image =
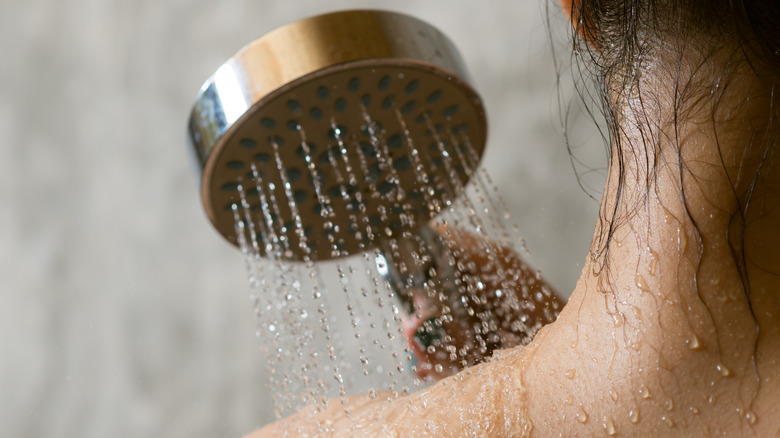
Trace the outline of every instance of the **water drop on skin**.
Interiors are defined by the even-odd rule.
[[[648,388],[643,385],[641,385],[639,389],[639,393],[642,399],[649,399],[650,397],[650,392]]]
[[[732,374],[731,370],[724,365],[722,364],[718,364],[717,366],[716,364],[716,369],[720,372],[722,376],[726,377],[730,377]]]
[[[588,416],[586,412],[582,406],[579,406],[578,412],[577,413],[575,417],[580,423],[585,424],[588,420]]]
[[[650,292],[650,289],[645,279],[641,274],[637,274],[635,278],[635,282],[637,287],[643,292]]]
[[[572,369],[568,369],[564,374],[566,378],[571,380],[572,378],[573,380],[576,375],[576,370]]]
[[[624,321],[624,317],[620,314],[619,313],[615,313],[611,315],[612,317],[613,326],[617,328],[618,327],[622,326]]]
[[[695,415],[699,413],[699,409],[693,406],[691,406],[690,409],[691,413]]]
[[[687,344],[689,349],[694,350],[699,350],[703,348],[702,343],[698,337],[695,333],[692,333],[692,335],[691,339],[686,340],[686,344]]]
[[[617,391],[613,388],[611,388],[609,392],[610,396],[612,399],[612,400],[616,402],[618,399],[618,395]]]
[[[639,409],[637,408],[633,408],[635,409],[630,410],[628,415],[629,417],[629,421],[633,424],[637,424],[639,421]]]
[[[649,272],[652,276],[656,275],[657,269],[658,260],[658,256],[657,252],[656,252],[651,249],[649,249],[650,254],[651,258],[650,263]]]
[[[664,405],[667,411],[671,411],[674,407],[674,403],[672,399],[666,399],[664,403]]]
[[[751,411],[747,411],[745,415],[745,418],[748,423],[752,425],[756,423],[758,420],[756,414]]]
[[[678,229],[678,245],[681,253],[684,253],[687,248],[688,241],[687,234],[683,231]]]
[[[604,424],[604,428],[606,432],[609,436],[615,436],[617,433],[617,431],[613,421],[611,417],[606,417],[606,420]]]
[[[670,417],[664,415],[661,418],[670,428],[675,426],[675,424],[674,420]]]

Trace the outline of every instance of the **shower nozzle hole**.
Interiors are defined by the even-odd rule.
[[[248,138],[244,138],[239,141],[239,144],[244,148],[248,149],[252,149],[257,147],[257,143],[253,140]]]
[[[401,171],[408,170],[411,166],[411,162],[409,158],[405,156],[401,156],[393,161],[393,166],[397,171]]]
[[[296,150],[296,154],[300,157],[305,159],[307,156],[307,151],[308,153],[309,158],[313,157],[317,149],[317,148],[314,144],[307,142],[306,145],[306,149],[302,143]]]
[[[401,113],[404,114],[408,114],[413,111],[416,106],[416,101],[412,100],[409,100],[401,109]]]
[[[426,120],[430,119],[432,115],[432,111],[426,111],[420,115],[414,120],[418,123],[424,123],[427,121]]]
[[[225,192],[234,193],[238,191],[238,186],[240,185],[236,182],[228,182],[230,183],[226,183],[221,186],[221,190]]]
[[[389,75],[384,75],[380,80],[378,84],[378,88],[383,91],[387,89],[389,87],[390,83],[390,79]]]
[[[235,160],[234,160],[226,162],[226,166],[227,168],[233,170],[242,170],[245,166],[244,162]]]
[[[261,127],[262,126],[267,129],[274,129],[276,128],[276,124],[274,120],[270,118],[266,117],[265,117],[260,120]]]
[[[335,110],[339,113],[345,112],[346,108],[346,100],[342,98],[339,98],[335,101],[334,106]]]
[[[387,97],[382,101],[382,109],[389,109],[393,106],[394,98],[394,97],[395,96],[391,95]]]
[[[360,142],[359,145],[360,149],[362,152],[363,156],[368,157],[375,157],[377,153],[377,151],[371,143],[365,142]]]
[[[308,196],[307,192],[302,190],[296,190],[293,194],[293,199],[296,204],[300,204],[305,202],[307,200]]]
[[[354,92],[353,93],[358,91],[360,87],[360,80],[356,77],[354,77],[349,80],[348,84],[348,88],[350,92]]]
[[[430,94],[426,99],[427,103],[434,103],[439,100],[442,96],[443,93],[442,90],[436,90]]]
[[[327,135],[330,140],[337,140],[337,137],[344,138],[345,134],[347,133],[347,129],[346,126],[342,125],[338,125],[334,128],[330,128]]]
[[[400,149],[403,145],[403,140],[402,136],[398,133],[394,133],[396,134],[392,134],[387,140],[387,143],[388,147],[395,149]]]
[[[319,86],[317,89],[317,96],[322,100],[327,100],[329,97],[329,93],[330,95],[328,88],[324,86]]]
[[[283,138],[276,135],[275,135],[268,138],[268,142],[272,145],[275,144],[280,147],[284,145],[284,141],[285,142]]]
[[[300,115],[302,111],[300,103],[297,100],[292,99],[288,100],[287,105],[288,109],[296,115]]]
[[[408,83],[406,87],[405,86],[405,91],[407,94],[411,94],[415,92],[418,89],[419,85],[419,81],[415,79]]]
[[[253,156],[254,161],[261,163],[266,163],[271,161],[271,157],[269,154],[263,153],[258,153]]]
[[[385,195],[391,192],[396,187],[396,183],[391,182],[387,181],[382,181],[377,188],[380,194]]]
[[[286,124],[288,128],[292,131],[296,132],[301,130],[301,126],[299,122],[296,120],[288,120]]]
[[[288,168],[286,172],[287,178],[289,182],[293,183],[297,182],[300,178],[302,173],[299,169],[295,168]]]
[[[450,129],[453,134],[458,134],[462,132],[464,132],[468,130],[468,124],[462,123],[464,124],[461,124]]]
[[[458,112],[459,108],[459,105],[455,104],[448,107],[443,110],[442,113],[445,117],[450,117],[454,115]]]

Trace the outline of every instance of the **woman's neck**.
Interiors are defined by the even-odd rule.
[[[760,334],[762,344],[780,339],[780,166],[773,165],[779,113],[775,108],[773,92],[745,71],[732,71],[727,81],[713,85],[710,98],[696,100],[698,108],[686,108],[685,101],[662,95],[654,101],[655,115],[648,116],[641,94],[634,93],[624,112],[623,129],[615,148],[622,148],[623,156],[611,163],[599,227],[591,252],[596,255],[590,262],[591,275],[584,275],[585,283],[621,299],[637,299],[658,314],[660,331],[667,324],[689,332],[690,345],[706,343],[734,368],[747,367],[754,354],[746,354],[741,364],[739,350],[751,350]]]
[[[670,98],[649,99],[637,94],[620,121],[623,130],[615,147],[599,221],[588,260],[575,290],[557,323],[537,336],[533,359],[523,375],[531,388],[557,386],[566,395],[562,414],[583,423],[581,412],[590,412],[603,427],[639,431],[637,423],[658,434],[668,427],[686,431],[739,433],[757,432],[780,406],[780,219],[780,166],[772,166],[771,109],[763,91],[732,82],[728,91],[719,90],[713,117],[698,117],[707,112],[707,102],[697,101],[701,111],[685,111]],[[545,377],[546,367],[555,369]]]

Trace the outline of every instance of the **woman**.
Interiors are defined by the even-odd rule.
[[[563,5],[572,17],[575,53],[599,86],[610,132],[611,154],[608,177],[591,249],[578,284],[557,321],[543,328],[529,345],[501,351],[490,361],[470,368],[413,395],[386,401],[355,397],[344,406],[337,402],[315,416],[306,412],[256,432],[252,437],[279,436],[285,430],[295,437],[333,431],[339,436],[590,436],[598,434],[640,436],[780,436],[780,166],[775,163],[780,123],[780,102],[775,89],[780,83],[780,7],[777,2],[750,0],[583,0]]]

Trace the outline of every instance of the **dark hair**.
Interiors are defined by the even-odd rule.
[[[688,75],[681,79],[678,68],[694,52],[702,63],[716,55],[746,66],[774,93],[775,84],[780,85],[780,1],[769,0],[573,0],[570,19],[573,25],[571,33],[575,65],[584,76],[593,80],[592,86],[578,87],[578,94],[591,108],[594,104],[605,118],[609,160],[617,167],[617,202],[610,209],[604,202],[600,210],[596,248],[592,256],[599,270],[604,269],[612,238],[620,224],[614,222],[619,208],[627,209],[624,193],[627,160],[637,159],[634,155],[644,153],[649,178],[654,177],[656,162],[655,142],[647,141],[639,145],[620,145],[619,115],[614,105],[614,96],[632,87],[651,58],[655,67],[660,64],[678,81],[709,80],[709,88],[728,77],[705,78]],[[751,191],[731,219],[739,221],[741,236],[729,236],[735,261],[741,275],[745,293],[749,297],[749,280],[746,276],[744,246],[744,221]],[[675,83],[674,103],[675,111],[690,111],[697,108],[697,102],[704,99],[702,83]],[[762,147],[768,149],[774,147],[776,137],[768,136]],[[703,107],[713,113],[714,107]],[[689,213],[688,218],[699,229]],[[678,161],[682,163],[678,147]]]

